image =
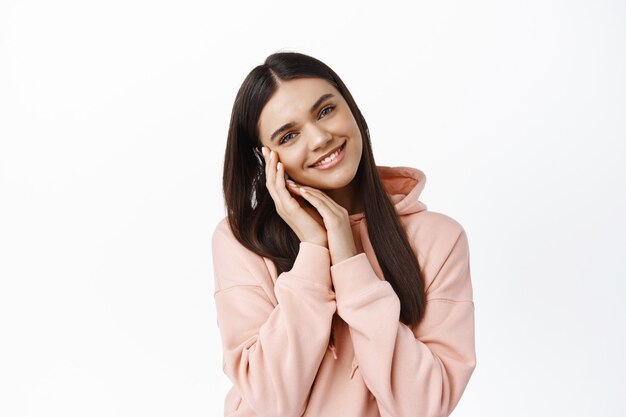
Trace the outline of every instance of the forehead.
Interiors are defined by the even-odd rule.
[[[311,106],[324,94],[331,93],[335,95],[334,100],[341,100],[342,96],[334,86],[324,79],[316,78],[300,78],[295,80],[284,81],[279,84],[277,90],[263,108],[259,118],[259,132],[263,140],[268,139],[272,132],[284,124],[291,122],[297,122],[300,118],[308,117]]]

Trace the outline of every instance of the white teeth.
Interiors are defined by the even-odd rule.
[[[324,165],[329,163],[336,158],[339,154],[341,150],[341,148],[340,148],[332,154],[321,161],[315,164],[315,166],[317,166]]]

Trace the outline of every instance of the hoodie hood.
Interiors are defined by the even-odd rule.
[[[422,211],[427,209],[427,206],[418,199],[426,183],[426,176],[421,170],[409,167],[398,167],[376,166],[382,183],[393,204],[396,211],[399,216],[411,214]],[[364,212],[349,215],[351,224],[358,222],[364,217]]]

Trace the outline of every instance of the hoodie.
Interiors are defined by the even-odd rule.
[[[378,166],[378,171],[407,235],[418,261],[426,289],[426,306],[422,321],[413,328],[400,322],[400,301],[381,271],[368,236],[367,221],[363,213],[349,215],[358,254],[332,266],[327,247],[301,241],[293,269],[277,275],[273,262],[243,247],[234,237],[225,218],[220,221],[213,234],[212,244],[217,322],[222,340],[224,372],[234,384],[224,402],[224,416],[289,417],[293,416],[338,417],[423,417],[448,416],[456,406],[476,366],[474,331],[474,308],[467,235],[456,219],[431,211],[418,199],[426,181],[425,173],[415,168]]]

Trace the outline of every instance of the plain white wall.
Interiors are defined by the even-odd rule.
[[[454,416],[626,416],[626,302],[626,167],[626,4],[622,1],[559,1],[327,2],[87,1],[3,1],[0,11],[0,416],[218,416],[230,381],[222,374],[220,341],[214,313],[210,235],[223,214],[220,179],[227,128],[233,99],[246,74],[272,52],[291,49],[318,57],[335,69],[348,85],[368,121],[378,164],[418,166],[429,177],[422,199],[430,209],[455,217],[468,231],[475,298],[478,365]]]

